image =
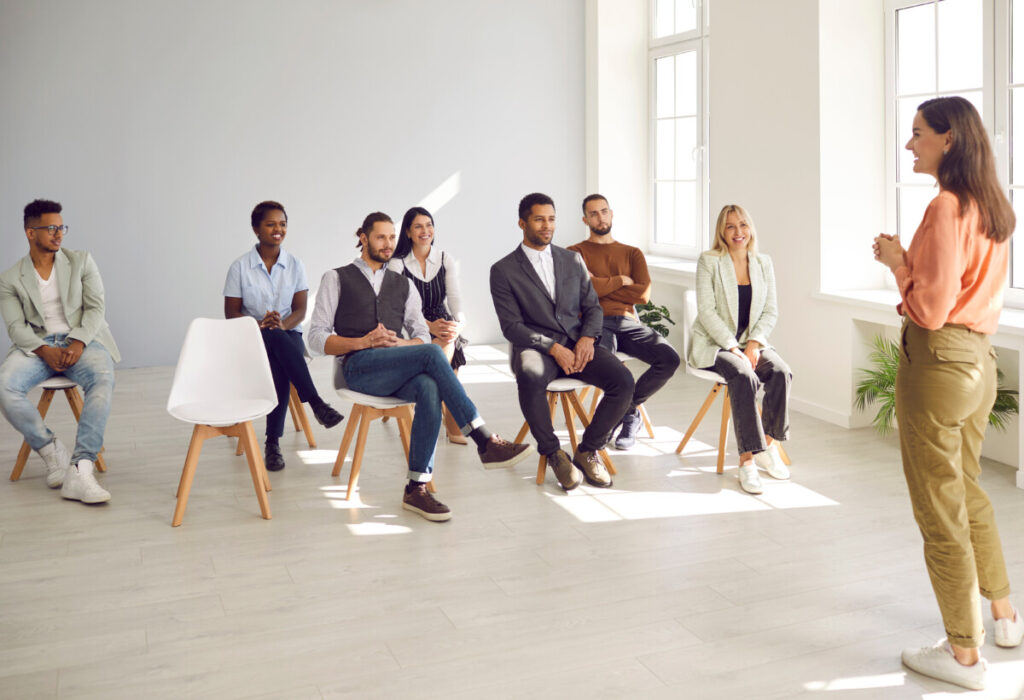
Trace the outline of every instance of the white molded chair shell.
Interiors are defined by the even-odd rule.
[[[696,294],[695,290],[685,290],[684,295],[684,313],[682,329],[683,333],[683,350],[688,353],[691,341],[692,328],[697,319],[698,313]],[[692,367],[684,357],[685,372],[697,378],[722,384],[726,383],[724,378],[718,373],[708,370]]]
[[[347,388],[341,388],[336,390],[339,397],[352,402],[373,408],[383,410],[404,405],[413,405],[415,401],[409,401],[393,396],[378,396],[361,393]]]
[[[174,417],[186,422],[214,426],[226,426],[259,418],[271,412],[278,403],[269,363],[257,323],[253,318],[247,316],[228,320],[199,318],[192,320],[184,340],[167,405],[167,411]]]

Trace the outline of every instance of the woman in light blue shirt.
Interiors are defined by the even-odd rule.
[[[259,324],[277,392],[278,404],[267,417],[265,455],[266,469],[273,471],[283,469],[285,464],[278,440],[283,434],[290,393],[290,385],[295,385],[300,401],[309,404],[317,421],[328,428],[336,426],[343,417],[319,396],[308,371],[302,334],[298,328],[304,319],[307,305],[308,285],[302,262],[280,247],[287,233],[287,216],[282,204],[264,200],[251,213],[251,225],[259,243],[233,262],[228,272],[223,293],[225,300],[225,317],[229,319],[247,315],[256,319]]]

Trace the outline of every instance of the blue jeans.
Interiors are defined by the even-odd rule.
[[[415,413],[410,435],[409,480],[422,482],[430,481],[433,467],[435,447],[441,423],[441,401],[445,403],[465,435],[482,422],[476,409],[452,370],[443,351],[436,344],[426,344],[388,348],[375,348],[358,351],[346,358],[343,367],[345,381],[352,390],[376,396],[393,396],[415,403]]]
[[[0,364],[0,411],[13,427],[21,433],[31,448],[37,451],[54,440],[55,436],[46,426],[36,407],[26,396],[28,391],[51,376],[62,374],[77,383],[84,392],[84,404],[78,425],[75,445],[71,460],[73,464],[82,459],[95,461],[103,443],[105,428],[110,411],[115,380],[113,361],[105,346],[93,341],[83,351],[77,363],[59,374],[35,354],[30,357],[15,348]],[[56,347],[67,347],[66,334],[54,334],[44,338],[45,344]]]

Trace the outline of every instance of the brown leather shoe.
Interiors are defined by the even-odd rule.
[[[606,488],[612,486],[612,480],[606,468],[597,452],[583,451],[577,449],[573,457],[573,464],[579,467],[587,481],[590,485],[601,488]]]
[[[518,444],[507,441],[494,434],[490,438],[484,450],[479,455],[484,467],[488,469],[510,467],[515,465],[534,452],[533,446],[528,444]]]
[[[414,512],[431,521],[438,522],[448,521],[452,516],[449,508],[435,499],[428,490],[425,481],[412,486],[407,486],[403,499],[403,509]]]
[[[580,470],[576,467],[565,452],[560,449],[554,453],[546,457],[547,465],[551,467],[561,487],[566,491],[570,491],[576,488],[582,483],[583,475]]]

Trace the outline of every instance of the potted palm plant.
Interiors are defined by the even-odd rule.
[[[870,368],[860,370],[861,378],[855,389],[855,407],[862,412],[870,405],[878,404],[878,410],[872,422],[878,432],[883,435],[890,433],[895,426],[895,382],[899,359],[899,345],[896,341],[877,334],[872,342],[872,351],[869,355]],[[1004,375],[1001,370],[997,370],[997,396],[989,417],[989,424],[998,430],[1004,431],[1010,418],[1019,412],[1018,392],[1003,385]]]

